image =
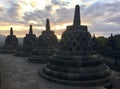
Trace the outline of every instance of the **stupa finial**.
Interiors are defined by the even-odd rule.
[[[50,26],[49,19],[46,19],[46,31],[49,31],[50,30]]]
[[[79,5],[76,5],[75,10],[74,16],[74,20],[73,25],[80,25],[81,24],[80,17],[80,9]]]
[[[11,26],[10,31],[10,35],[13,35],[13,28]]]
[[[33,34],[32,25],[30,25],[29,34]]]

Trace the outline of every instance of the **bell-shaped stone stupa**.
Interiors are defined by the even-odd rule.
[[[106,60],[105,59],[106,64],[107,64],[114,70],[119,71],[120,67],[119,68],[120,64],[120,59],[119,61],[120,55],[120,48],[118,46],[118,42],[116,37],[115,36],[114,37],[112,33],[111,36],[107,39],[106,46],[106,50],[105,54]]]
[[[13,35],[13,30],[11,26],[10,31],[10,35],[9,35],[6,37],[4,46],[1,48],[1,53],[14,53],[16,50],[18,46],[18,40],[14,34]]]
[[[29,58],[29,62],[38,63],[46,63],[49,56],[51,56],[54,52],[55,51],[56,51],[58,43],[58,41],[56,35],[53,33],[55,32],[50,30],[50,26],[49,19],[47,19],[46,22],[46,30],[44,31],[42,31],[42,33],[39,37],[38,39],[37,46],[33,51],[31,56]]]
[[[103,61],[104,58],[91,50],[89,43],[91,36],[87,29],[87,26],[83,26],[82,24],[81,26],[79,5],[77,5],[75,9],[74,21],[72,26],[67,26],[67,28],[65,32],[63,32],[62,37],[60,43],[60,47],[58,51],[53,55],[50,58],[48,62],[44,68],[40,71],[40,75],[45,78],[49,80],[54,81],[60,83],[72,85],[78,85],[83,87],[87,87],[92,86],[90,87],[97,86],[103,86],[110,83],[112,78],[112,74],[110,69]]]
[[[95,35],[95,33],[91,39],[90,44],[92,49],[98,53],[99,47],[99,43]]]
[[[15,55],[16,56],[28,57],[31,53],[31,52],[35,47],[37,42],[37,38],[35,34],[33,34],[33,32],[32,25],[30,25],[29,31],[28,35],[27,33],[23,40],[23,46],[18,49]]]

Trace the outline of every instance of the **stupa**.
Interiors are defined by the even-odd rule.
[[[111,35],[107,40],[106,45],[106,49],[107,53],[106,51],[106,56],[113,58],[114,58],[115,54],[114,56],[115,53],[114,53],[116,49],[117,41],[113,35],[112,33]]]
[[[92,49],[98,53],[99,53],[99,43],[97,39],[96,38],[95,34],[94,34],[90,41],[90,45]]]
[[[111,35],[108,39],[106,43],[106,54],[105,55],[107,58],[105,61],[110,67],[116,70],[118,68],[119,70],[120,66],[119,68],[120,64],[120,60],[119,62],[120,54],[119,56],[120,53],[118,45],[117,47],[118,43],[117,40],[113,35],[112,33]]]
[[[93,51],[90,47],[89,40],[90,42],[91,36],[87,29],[87,26],[82,25],[81,26],[79,5],[76,5],[74,19],[73,25],[69,26],[67,26],[67,28],[65,32],[63,32],[62,37],[60,43],[60,47],[56,53],[50,57],[47,64],[43,68],[40,72],[40,75],[45,78],[52,81],[64,84],[73,85],[77,85],[83,87],[87,87],[102,86],[106,85],[110,83],[112,79],[112,73],[110,69],[103,61],[104,58],[98,54],[94,52]]]
[[[55,32],[50,30],[50,26],[49,19],[47,19],[46,22],[46,30],[41,32],[43,33],[39,36],[37,46],[33,51],[31,56],[29,58],[29,62],[38,63],[46,63],[49,56],[51,56],[54,52],[55,51],[57,50],[58,41],[56,35],[53,33]]]
[[[37,42],[37,38],[35,34],[33,34],[33,32],[32,25],[30,25],[29,31],[28,35],[27,33],[23,40],[23,46],[18,49],[15,55],[16,56],[28,57],[31,53],[31,52],[35,47]]]
[[[5,43],[1,50],[1,53],[14,53],[16,50],[18,46],[18,39],[15,37],[17,36],[13,34],[13,30],[11,26],[10,31],[10,35],[7,36],[5,40]]]

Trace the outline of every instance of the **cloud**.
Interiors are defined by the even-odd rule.
[[[45,10],[50,11],[52,11],[52,7],[53,6],[49,5],[45,7]]]
[[[49,11],[45,10],[36,10],[33,12],[27,12],[25,13],[23,19],[24,17],[25,22],[28,23],[30,21],[37,21],[37,24],[35,25],[43,26],[44,23],[45,25],[46,18],[48,18],[52,19],[53,17]]]
[[[57,5],[62,6],[66,6],[70,3],[68,2],[62,1],[60,0],[51,0],[52,5]]]
[[[54,29],[56,27],[57,30],[54,30],[58,36],[59,35],[63,33],[62,32],[66,29],[67,24],[72,24],[74,15],[74,7],[67,7],[71,5],[71,4],[69,1],[65,0],[52,0],[48,3],[50,4],[45,4],[44,8],[41,8],[35,7],[39,4],[35,2],[34,3],[30,2],[28,2],[21,0],[17,2],[12,2],[12,0],[11,1],[9,5],[9,8],[7,7],[0,6],[0,26],[2,27],[6,25],[7,26],[18,25],[23,27],[19,28],[20,29],[24,28],[24,26],[26,27],[30,25],[28,24],[31,24],[36,27],[34,28],[41,27],[45,27],[46,18],[49,18],[50,20],[51,27]],[[103,3],[102,1],[98,0],[98,3],[97,1],[93,3],[87,4],[82,4],[81,7],[81,16],[82,24],[86,24],[88,27],[90,32],[102,35],[107,36],[111,33],[112,33],[116,34],[120,32],[119,30],[120,28],[119,23],[120,25],[120,9],[119,4],[120,6],[120,2],[119,0],[115,2],[112,1],[112,3],[107,1]],[[77,0],[77,2],[82,2],[87,3],[91,1],[89,0],[85,1],[81,0]],[[37,35],[38,30],[40,32],[45,29],[36,29],[35,31]],[[21,31],[16,34],[23,34],[22,31]],[[24,29],[26,29],[25,31],[27,32],[27,28]],[[27,8],[27,4],[28,6],[30,8]]]
[[[120,24],[120,14],[116,16],[114,16],[112,17],[107,19],[106,22],[108,23],[112,23],[118,25]]]
[[[74,9],[72,8],[69,9],[65,8],[59,8],[61,9],[57,9],[56,12],[56,23],[64,23],[71,22],[74,14]]]
[[[1,7],[0,8],[1,13],[0,14],[0,21],[3,25],[5,23],[14,24],[19,24],[23,22],[21,16],[20,11],[21,13],[21,6],[19,4],[11,2],[11,4],[9,8]]]
[[[81,12],[82,12],[82,21],[85,22],[90,22],[89,29],[92,33],[97,33],[98,31],[98,34],[106,36],[110,35],[110,33],[114,33],[115,34],[120,33],[119,28],[120,30],[120,26],[117,25],[120,23],[120,18],[119,20],[120,14],[119,10],[120,8],[119,6],[120,2],[108,3],[104,3],[96,2],[98,3],[94,3],[86,7],[85,6]]]
[[[8,16],[12,18],[9,18],[13,20],[18,20],[20,16],[20,13],[19,12],[21,8],[19,4],[15,4],[11,5],[11,6],[7,11]]]

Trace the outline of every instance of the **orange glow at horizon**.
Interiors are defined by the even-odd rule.
[[[38,36],[42,34],[40,33],[46,29],[45,26],[38,26],[37,23],[39,22],[35,21],[31,21],[28,23],[23,25],[24,24],[11,24],[7,23],[3,25],[0,25],[0,29],[2,34],[4,35],[8,35],[9,33],[10,27],[12,27],[14,31],[14,34],[18,37],[24,37],[25,35],[26,34],[27,34],[29,29],[29,24],[27,27],[27,24],[34,23],[32,24],[36,24],[37,25],[33,25],[33,33],[37,35],[35,36]],[[66,27],[73,24],[73,22],[64,22],[57,24],[55,24],[51,22],[51,30],[55,30],[54,31],[58,39],[60,39],[63,32],[64,31],[66,30]],[[81,23],[87,25],[88,25],[88,26],[92,24],[88,23]],[[4,31],[6,32],[3,32]]]

